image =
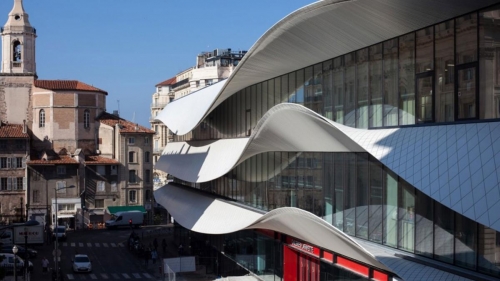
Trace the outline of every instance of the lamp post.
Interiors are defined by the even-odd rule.
[[[12,250],[14,255],[14,280],[17,281],[17,268],[16,270],[17,259],[16,255],[18,251],[18,247],[15,245],[14,245]]]
[[[55,238],[55,264],[56,276],[56,280],[59,280],[59,270],[58,263],[59,259],[58,246],[58,237],[57,233],[58,229],[58,212],[57,193],[60,189],[61,190],[69,188],[75,188],[75,185],[71,185],[66,187],[67,186],[56,188],[58,187],[54,188],[55,192],[55,226],[54,230]]]

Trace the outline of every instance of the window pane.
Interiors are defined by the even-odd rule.
[[[435,59],[436,66],[435,81],[435,90],[436,94],[435,101],[435,108],[436,122],[449,122],[454,120],[454,103],[453,99],[454,95],[454,77],[455,73],[454,58],[454,50],[453,46],[454,42],[454,21],[450,19],[450,21],[439,24],[435,26],[435,50],[436,54]]]
[[[472,67],[468,68],[457,70],[458,87],[457,92],[458,90],[458,119],[464,119],[475,118],[477,110],[476,107],[476,67]]]
[[[476,269],[476,250],[477,232],[476,228],[477,224],[473,221],[459,214],[456,214],[455,243],[455,264],[472,269]]]
[[[325,117],[331,120],[333,120],[332,96],[333,94],[332,90],[333,80],[333,60],[329,60],[323,63],[322,82],[323,104],[324,108],[323,112]]]
[[[300,104],[304,104],[304,98],[305,100],[304,93],[304,71],[302,68],[301,70],[297,70],[296,75],[296,88],[297,86],[296,95],[296,103]]]
[[[333,107],[334,111],[332,120],[342,124],[344,123],[344,73],[343,56],[334,59],[333,82]]]
[[[324,153],[324,166],[323,173],[324,182],[323,195],[325,203],[324,208],[325,212],[324,216],[324,220],[333,225],[333,208],[334,204],[333,200],[334,196],[334,190],[333,181],[334,177],[333,170],[333,153]]]
[[[433,64],[434,52],[433,54],[434,46],[433,47],[434,34],[433,27],[428,27],[423,29],[416,32],[416,63],[417,73],[420,73],[430,71],[434,69]]]
[[[417,198],[416,207],[416,238],[415,253],[426,256],[432,257],[433,253],[433,208],[432,199],[428,196],[421,192],[416,189]]]
[[[480,66],[480,83],[481,87],[479,92],[480,96],[479,101],[481,102],[479,116],[482,119],[500,118],[500,97],[496,92],[500,83],[500,48],[497,47],[500,45],[500,25],[499,16],[500,8],[498,5],[480,13],[479,20],[480,27],[479,30]]]
[[[368,175],[369,177],[368,168],[368,153],[359,153],[357,159],[357,171],[356,175],[357,179],[356,202],[357,202],[356,209],[356,236],[361,238],[368,239],[368,186],[369,182]]]
[[[414,251],[414,233],[415,217],[414,213],[415,209],[415,201],[414,188],[406,183],[402,183],[401,185],[400,201],[398,214],[399,222],[399,239],[398,243],[399,248],[409,251]]]
[[[434,236],[434,240],[435,258],[442,261],[450,263],[454,262],[453,261],[453,248],[454,218],[453,220],[454,213],[452,210],[444,206],[439,203],[435,202]]]
[[[487,273],[496,275],[500,275],[500,232],[498,232],[493,229],[480,225],[478,225],[479,230],[478,267],[479,271]]]
[[[368,48],[366,48],[356,52],[357,71],[356,80],[357,106],[356,104],[356,128],[368,128],[368,108],[369,104],[368,99],[368,75],[369,71],[368,54]]]
[[[356,70],[355,61],[355,53],[351,53],[345,55],[345,99],[345,126],[355,127],[355,107],[356,103],[355,82],[355,68]]]
[[[394,126],[398,125],[398,38],[384,42],[384,126]]]
[[[466,63],[473,62],[477,61],[477,13],[473,13],[462,17],[456,18],[456,60],[458,65]]]
[[[432,122],[433,120],[433,76],[431,75],[421,77],[417,77],[417,123]]]
[[[335,200],[335,208],[334,221],[334,225],[341,230],[344,230],[343,226],[344,196],[344,159],[345,153],[334,153],[334,178]]]
[[[344,219],[344,232],[351,235],[355,236],[355,211],[356,203],[355,199],[356,183],[356,153],[347,153],[346,156],[347,171],[345,184],[344,187],[345,194]]]
[[[369,127],[382,127],[383,109],[382,80],[382,68],[383,64],[382,55],[382,44],[371,46],[369,55],[370,59],[370,77],[369,81],[370,85],[369,88],[371,97],[369,117]]]
[[[369,216],[369,240],[379,243],[382,243],[382,218],[383,198],[382,167],[378,163],[371,159],[370,164],[370,193]]]
[[[399,124],[404,125],[415,124],[415,58],[414,50],[415,46],[415,34],[411,33],[400,37],[399,44],[399,83],[400,105],[401,112],[399,118]]]
[[[384,244],[389,246],[396,247],[397,245],[397,224],[398,188],[398,184],[397,177],[391,173],[387,171],[385,179],[385,194],[384,217]]]

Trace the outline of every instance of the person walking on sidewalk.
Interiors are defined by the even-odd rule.
[[[48,271],[49,262],[47,258],[45,256],[42,260],[42,269],[43,273],[47,273]]]

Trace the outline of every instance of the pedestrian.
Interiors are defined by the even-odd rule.
[[[42,269],[43,273],[47,273],[48,271],[49,262],[47,258],[45,256],[42,260]]]
[[[154,248],[157,252],[158,246],[158,242],[156,237],[155,236],[153,243]]]
[[[157,252],[154,248],[151,252],[152,263],[155,264],[156,264],[156,260],[158,256],[157,253]]]
[[[163,255],[167,254],[166,253],[167,243],[165,239],[166,238],[163,238],[162,243],[162,247]]]

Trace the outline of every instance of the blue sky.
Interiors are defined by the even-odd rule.
[[[216,0],[204,1],[183,0],[179,1],[157,0],[24,0],[24,7],[30,18],[30,22],[37,30],[37,72],[40,79],[59,79],[78,80],[107,91],[107,111],[111,112],[119,108],[122,117],[140,124],[149,127],[151,95],[154,93],[156,84],[195,64],[195,58],[198,53],[219,48],[230,48],[234,50],[247,50],[273,25],[285,16],[299,8],[315,1],[313,0],[273,0],[227,1]],[[0,0],[0,24],[3,26],[13,5],[14,0]]]

